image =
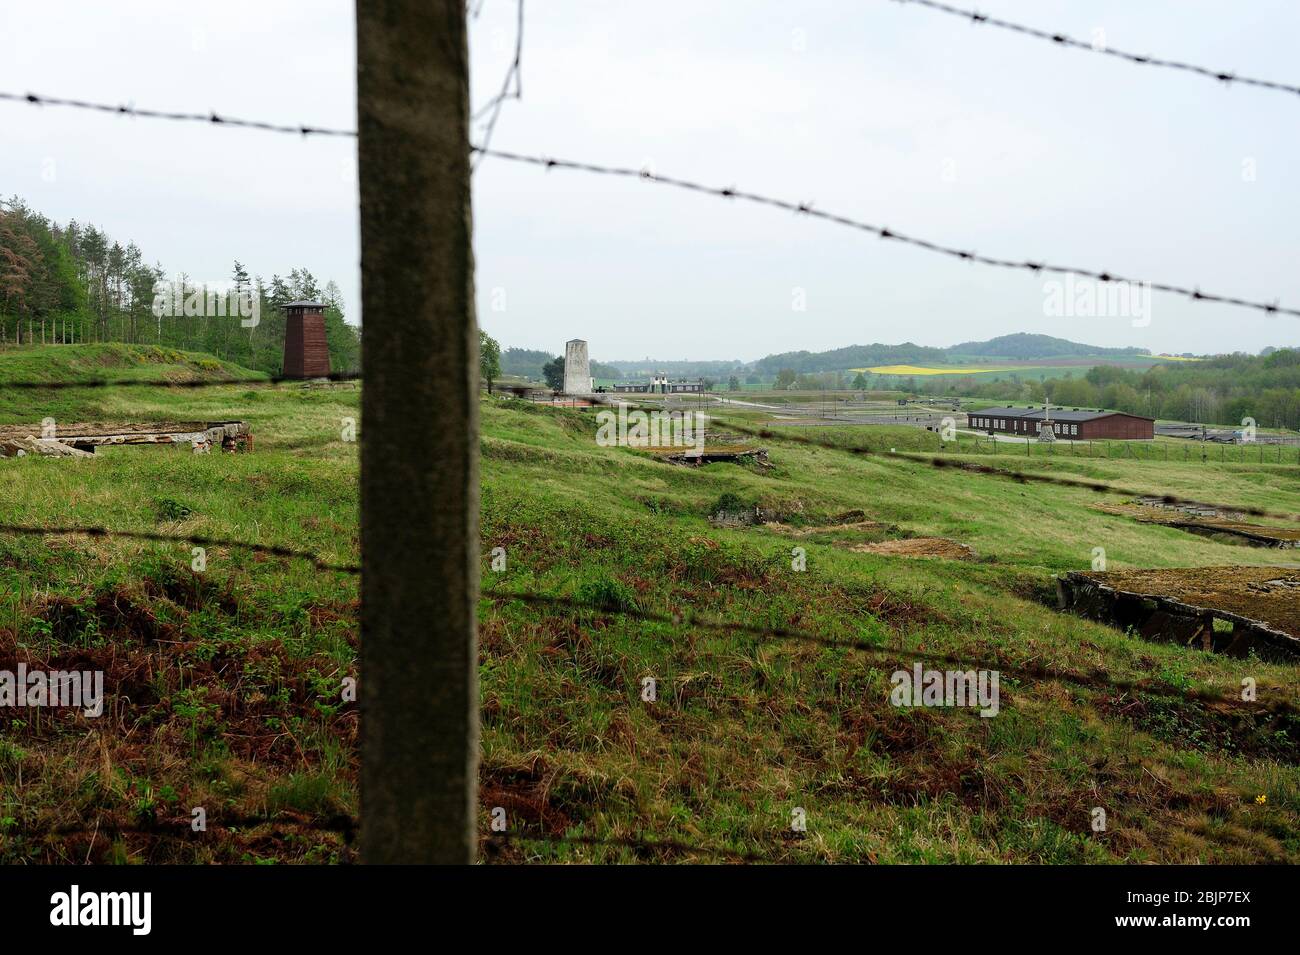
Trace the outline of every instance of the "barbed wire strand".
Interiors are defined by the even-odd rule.
[[[576,171],[613,177],[637,179],[711,196],[748,202],[799,214],[846,227],[959,260],[1005,269],[1078,276],[1106,283],[1119,283],[1144,286],[1152,290],[1186,297],[1195,301],[1215,303],[1256,310],[1269,314],[1284,314],[1300,318],[1300,309],[1284,307],[1277,302],[1264,302],[1202,291],[1198,288],[1123,276],[1109,271],[1058,265],[1042,261],[1005,259],[957,248],[843,215],[819,209],[809,202],[796,202],[745,191],[732,186],[716,187],[689,180],[660,175],[648,169],[636,169],[477,147],[471,147],[482,154],[507,161],[552,169]]]
[[[220,114],[213,110],[206,113],[162,110],[137,107],[133,103],[113,104],[31,93],[20,94],[0,90],[0,100],[28,103],[32,105],[66,107],[132,117],[187,122],[198,122],[234,128],[244,128],[273,132],[295,134],[303,136],[356,137],[356,130],[323,127],[304,124],[284,124],[238,118]]]
[[[1078,49],[1113,57],[1140,65],[1183,71],[1222,82],[1226,85],[1239,84],[1300,95],[1300,85],[1296,85],[1242,76],[1235,73],[1178,61],[1128,52],[1110,47],[1103,42],[1086,42],[1071,37],[1063,33],[1043,30],[993,17],[973,9],[958,8],[935,0],[896,0],[903,5],[912,4],[968,20],[977,25],[986,25],[1047,41],[1061,47]]]

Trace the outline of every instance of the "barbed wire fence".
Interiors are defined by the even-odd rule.
[[[739,189],[734,186],[712,186],[693,180],[663,175],[646,168],[635,168],[494,149],[482,144],[470,146],[475,155],[543,168],[638,180],[718,198],[751,203],[790,212],[871,234],[880,238],[966,262],[1036,274],[1045,273],[1078,276],[1109,284],[1137,285],[1196,301],[1249,309],[1264,313],[1300,317],[1300,308],[1284,306],[1277,300],[1268,301],[1204,291],[1198,286],[1155,281],[1103,269],[1057,264],[1041,259],[1016,259],[993,256],[920,237],[889,227],[816,207],[812,202],[788,200]],[[219,117],[215,114],[177,113],[41,96],[0,92],[0,100],[69,106],[118,114],[163,119],[211,122],[220,125],[308,135],[356,136],[355,131],[335,130]],[[501,104],[515,93],[508,92],[512,77],[518,77],[517,59],[502,91],[486,108],[494,111],[487,131],[490,138]]]
[[[961,8],[933,0],[894,0],[904,5],[915,5],[967,20],[976,25],[985,25],[1053,43],[1059,47],[1086,51],[1116,58],[1138,65],[1181,71],[1221,82],[1226,85],[1236,84],[1300,95],[1300,85],[1291,84],[1249,77],[1232,72],[1210,68],[1190,63],[1123,51],[1109,46],[1103,34],[1095,36],[1091,41],[1082,41],[1058,31],[1048,31],[994,17],[972,9]]]
[[[518,0],[518,27],[514,56],[500,91],[473,116],[488,116],[480,144],[471,146],[476,166],[485,158],[603,176],[636,179],[718,198],[753,203],[818,219],[962,261],[1035,273],[1074,274],[1104,282],[1143,284],[1153,289],[1199,301],[1299,317],[1300,310],[1270,302],[1201,291],[1199,287],[1145,281],[1104,270],[1073,268],[1039,260],[999,258],[918,237],[849,216],[817,209],[812,203],[785,200],[728,186],[720,187],[631,168],[492,149],[491,139],[504,102],[522,97],[523,1]],[[793,628],[769,627],[692,615],[668,614],[548,594],[489,589],[481,598],[492,604],[516,602],[547,611],[614,613],[641,622],[691,627],[754,637],[763,641],[803,642],[824,647],[965,667],[1001,670],[1026,681],[1063,682],[1089,689],[1109,689],[1240,708],[1241,698],[1142,680],[1119,680],[1102,671],[1083,673],[1006,660],[973,661],[947,654],[881,646],[864,640],[839,639]],[[0,100],[40,107],[64,107],[134,118],[194,123],[311,137],[356,138],[357,130],[243,119],[215,112],[171,111],[61,97],[0,91]],[[361,564],[338,563],[301,549],[198,535],[183,536],[91,526],[32,526],[0,523],[0,533],[27,536],[84,536],[238,549],[282,559],[307,561],[318,570],[360,576]],[[1024,482],[1040,482],[1132,497],[1139,492],[1109,484],[965,463],[957,465],[947,458],[910,452],[886,452],[828,442],[722,420],[724,426],[758,437],[814,445],[852,454],[862,454]],[[482,837],[485,845],[496,847],[529,842],[622,848],[651,853],[703,854],[739,862],[771,861],[773,857],[666,840],[509,832]],[[927,0],[901,0],[1071,47],[1085,48],[1136,63],[1191,72],[1224,81],[1295,93],[1300,87],[1219,72],[1194,65],[1112,50]],[[200,388],[280,384],[298,379],[277,377],[248,381],[163,382],[143,379],[0,382],[0,388],[32,391],[140,387]],[[228,817],[208,824],[225,830],[269,825],[328,830],[342,833],[350,844],[360,821],[343,815],[309,821],[273,815]],[[97,820],[95,831],[175,836],[191,830],[190,820],[148,820],[125,823]],[[1164,494],[1166,503],[1222,508],[1253,515],[1300,521],[1300,516],[1247,506],[1211,504]],[[1254,711],[1298,712],[1291,700],[1279,699],[1254,705]],[[50,827],[45,835],[66,835],[90,831],[88,825]],[[335,381],[360,381],[360,375],[333,375]]]
[[[200,112],[160,110],[136,106],[132,103],[112,104],[81,99],[28,93],[21,94],[8,91],[0,91],[0,100],[37,106],[65,107],[117,115],[124,117],[176,121],[190,123],[203,123],[230,128],[244,128],[262,131],[293,134],[305,137],[318,136],[356,138],[356,131],[303,124],[287,124],[245,119],[220,114],[215,111]]]

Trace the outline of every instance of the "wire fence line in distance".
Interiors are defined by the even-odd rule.
[[[874,449],[868,446],[840,444],[782,430],[760,427],[752,427],[709,414],[710,422],[745,435],[763,440],[783,441],[856,455],[923,463],[934,467],[999,477],[1023,483],[1039,483],[1083,489],[1100,493],[1134,497],[1158,496],[1162,503],[1213,509],[1292,522],[1300,522],[1300,514],[1274,511],[1252,505],[1226,504],[1182,497],[1171,493],[1157,494],[1093,480],[1011,469],[928,453]]]
[[[1300,85],[1291,84],[1243,76],[1236,73],[1148,55],[1128,52],[1110,47],[1103,40],[1083,41],[1069,36],[1061,32],[1044,30],[990,16],[973,9],[960,8],[934,0],[894,0],[902,4],[912,4],[968,20],[975,25],[986,25],[1053,43],[1060,47],[1077,49],[1117,58],[1134,64],[1182,71],[1229,84],[1236,83],[1249,86],[1300,95]]]
[[[1004,468],[957,458],[925,453],[877,449],[866,445],[844,444],[762,426],[753,427],[707,412],[702,412],[711,423],[750,437],[786,442],[860,456],[873,456],[889,460],[900,460],[928,464],[933,467],[998,477],[1025,483],[1041,483],[1131,497],[1159,497],[1164,504],[1216,509],[1252,516],[1300,523],[1300,514],[1274,511],[1252,505],[1227,504],[1182,497],[1171,493],[1155,494],[1098,481]],[[609,407],[624,403],[604,396],[592,396],[593,404]],[[845,422],[843,427],[854,427],[856,422]]]

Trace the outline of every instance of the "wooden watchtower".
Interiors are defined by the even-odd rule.
[[[294,301],[283,306],[286,312],[286,329],[282,373],[285,377],[306,379],[329,376],[331,370],[323,311],[325,307],[323,303],[311,301]]]

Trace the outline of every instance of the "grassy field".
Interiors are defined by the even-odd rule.
[[[1300,808],[1294,724],[1234,715],[1211,706],[1040,682],[1008,680],[1010,703],[994,720],[954,710],[898,710],[888,702],[889,651],[921,650],[1013,665],[1026,662],[1232,694],[1246,675],[1270,686],[1273,697],[1295,698],[1295,668],[1234,661],[1141,640],[1058,613],[1048,605],[1053,573],[1088,568],[1093,547],[1104,546],[1114,568],[1285,562],[1284,552],[1248,550],[1134,523],[1095,510],[1090,492],[1028,485],[952,470],[773,443],[771,473],[724,464],[693,471],[661,465],[631,451],[595,449],[589,423],[576,414],[502,407],[484,410],[484,544],[507,548],[509,571],[485,576],[485,589],[605,596],[611,605],[795,628],[831,637],[866,639],[885,649],[884,660],[846,650],[634,621],[613,612],[538,616],[535,608],[493,600],[484,614],[484,797],[552,836],[572,831],[622,838],[638,835],[786,859],[841,861],[1294,861],[1300,853],[1294,826]],[[1188,495],[1231,489],[1233,501],[1297,510],[1300,495],[1289,473],[1278,469],[1129,462],[1035,460],[1038,469]],[[975,561],[910,561],[853,553],[837,544],[865,539],[862,531],[826,530],[793,539],[769,528],[714,530],[703,517],[725,495],[786,514],[793,525],[820,526],[853,509],[898,530],[878,533],[948,536],[974,547]],[[631,851],[544,846],[519,857],[632,858]],[[936,436],[903,428],[870,431],[902,445]],[[642,703],[637,691],[646,675],[659,682],[659,703]],[[807,811],[808,833],[794,839],[789,816],[796,807]],[[1105,833],[1092,833],[1089,812],[1100,805],[1111,820]],[[791,570],[792,544],[807,549],[807,571]]]
[[[103,669],[107,706],[97,720],[66,710],[0,709],[0,862],[339,861],[347,857],[343,837],[310,829],[321,820],[355,812],[356,706],[341,700],[342,678],[356,675],[356,578],[317,570],[308,562],[208,547],[206,573],[193,573],[191,547],[86,536],[31,537],[0,533],[0,670],[13,671],[20,660],[48,670]],[[342,442],[342,419],[357,416],[359,392],[349,384],[323,389],[238,384],[200,389],[141,388],[11,392],[0,385],[0,406],[6,423],[33,422],[52,412],[60,422],[243,419],[253,426],[256,454],[203,456],[162,448],[103,449],[91,460],[28,458],[0,460],[0,520],[7,524],[106,527],[181,536],[205,536],[312,550],[332,562],[355,562],[357,542],[357,445]],[[74,370],[84,377],[136,377],[141,369],[165,380],[217,379],[241,373],[194,354],[160,362],[110,355]],[[30,380],[23,362],[4,354],[0,380]],[[221,820],[274,817],[277,824],[223,829]],[[206,810],[208,832],[191,831],[193,807]]]
[[[1053,574],[1089,568],[1095,546],[1118,568],[1295,563],[1294,554],[1229,545],[1097,510],[1098,494],[771,439],[771,469],[727,464],[682,469],[633,450],[597,447],[591,414],[492,399],[482,405],[481,818],[486,861],[726,861],[740,858],[848,862],[1300,862],[1300,721],[1259,708],[1178,699],[1185,689],[1235,696],[1246,676],[1258,681],[1260,702],[1298,701],[1296,667],[1235,659],[1143,640],[1054,610]],[[80,537],[0,536],[0,670],[23,660],[104,668],[110,705],[104,718],[0,709],[0,861],[348,861],[347,839],[320,826],[356,811],[356,707],[340,697],[341,681],[356,674],[356,579],[296,561],[212,548],[205,574],[192,573],[190,546]],[[254,427],[255,454],[202,456],[152,449],[114,449],[89,460],[4,460],[3,523],[84,524],[294,546],[344,564],[357,560],[357,445],[342,440],[343,420],[357,415],[357,389],[238,384],[213,388],[58,391],[61,419],[242,418]],[[1294,466],[970,455],[988,463],[1293,512],[1300,511]],[[1002,671],[1000,713],[989,719],[962,708],[896,708],[889,701],[891,671],[910,668],[912,654],[948,654]],[[973,547],[972,560],[921,560],[854,552],[848,545],[912,536],[944,536]],[[929,449],[938,436],[915,428],[818,428],[816,439]],[[700,620],[730,621],[871,644],[875,652],[710,628]],[[780,525],[716,528],[705,517],[719,506],[754,503],[781,516]],[[0,387],[0,407],[11,420],[40,421],[47,392],[13,396]],[[534,592],[581,601],[590,609],[542,608],[509,596]],[[489,813],[504,807],[511,832],[539,840],[491,841]],[[1033,667],[1074,671],[1081,683],[1016,676]],[[192,807],[207,808],[209,832],[190,831]],[[493,571],[489,552],[504,547],[506,569]],[[1092,831],[1095,808],[1106,810],[1106,831]],[[791,830],[796,808],[806,815],[806,831]],[[641,844],[583,845],[572,837]]]

